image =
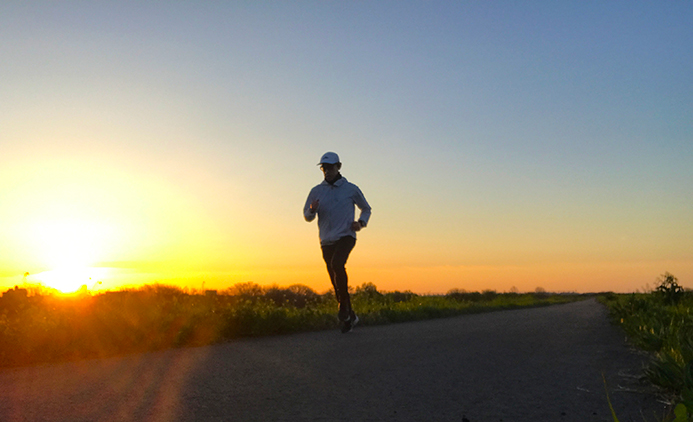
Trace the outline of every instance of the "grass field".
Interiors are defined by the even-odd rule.
[[[252,283],[243,283],[221,292],[197,292],[164,285],[147,285],[140,288],[92,295],[87,292],[74,296],[48,295],[36,289],[16,289],[5,292],[0,300],[0,366],[8,367],[79,359],[103,357],[175,347],[207,345],[235,338],[283,334],[337,328],[336,301],[332,293],[319,294],[304,285],[262,287]],[[409,292],[379,292],[374,284],[367,283],[355,289],[352,296],[353,306],[363,325],[382,324],[452,316],[469,313],[562,303],[583,299],[583,295],[538,293],[526,294],[511,293],[450,291],[447,295],[419,295]]]
[[[622,295],[609,294],[601,296],[600,300],[608,306],[614,322],[621,326],[633,344],[642,349],[652,353],[652,359],[646,370],[646,376],[654,384],[661,387],[663,394],[669,397],[673,403],[678,403],[677,410],[679,416],[675,421],[689,421],[693,407],[693,292],[684,290],[673,275],[665,272],[659,280],[659,285],[653,292]]]

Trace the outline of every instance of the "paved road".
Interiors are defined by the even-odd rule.
[[[602,376],[607,379],[612,400],[621,421],[643,421],[642,412],[649,421],[665,407],[643,391],[646,387],[625,375],[639,372],[643,356],[634,353],[626,346],[623,335],[608,323],[605,310],[593,300],[544,308],[505,311],[420,322],[373,327],[360,327],[345,336],[336,330],[231,342],[215,346],[174,350],[123,357],[0,371],[0,421],[411,421],[505,421],[609,421],[610,417]]]

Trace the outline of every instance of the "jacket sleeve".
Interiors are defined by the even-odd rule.
[[[358,220],[363,222],[367,226],[369,219],[371,215],[371,208],[360,189],[356,186],[354,197],[354,202],[360,210],[360,215]]]
[[[312,213],[310,210],[310,204],[312,203],[314,195],[314,190],[311,190],[305,203],[303,211],[304,217],[307,222],[310,222],[314,220],[316,216],[316,213]]]

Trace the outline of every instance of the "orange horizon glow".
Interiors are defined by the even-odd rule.
[[[14,200],[0,202],[0,215],[6,226],[0,252],[0,286],[12,287],[23,282],[22,274],[31,273],[27,280],[70,293],[86,285],[89,290],[106,290],[157,282],[198,289],[204,284],[206,288],[221,290],[242,282],[286,286],[301,283],[321,293],[332,288],[320,254],[316,225],[304,222],[299,209],[310,186],[316,182],[314,172],[306,172],[286,198],[278,199],[275,210],[256,206],[239,183],[221,182],[199,176],[195,171],[187,173],[194,182],[183,183],[181,179],[161,180],[144,170],[90,164],[63,157],[54,157],[18,167],[0,168],[0,175],[12,173],[13,185],[0,186],[3,196]],[[457,208],[443,209],[431,220],[394,207],[382,187],[363,188],[374,208],[373,222],[362,232],[347,265],[351,287],[371,282],[383,291],[408,290],[418,293],[446,293],[449,289],[534,291],[538,286],[553,292],[573,291],[581,293],[603,291],[630,292],[643,289],[665,271],[676,275],[684,287],[693,288],[693,263],[687,257],[685,235],[676,235],[664,220],[650,223],[630,238],[610,235],[610,230],[622,230],[597,220],[590,238],[581,231],[587,223],[579,219],[577,226],[544,226],[539,217],[523,216],[524,220],[511,221],[513,230],[500,230],[497,226],[504,216],[469,214],[461,220],[457,215]],[[424,222],[410,228],[409,220]],[[514,229],[521,224],[530,229]]]
[[[500,292],[532,292],[539,288],[552,292],[593,293],[607,291],[626,293],[651,290],[655,285],[657,277],[672,267],[692,269],[675,262],[634,263],[624,263],[581,264],[493,267],[489,266],[467,267],[442,266],[438,267],[370,268],[354,266],[349,272],[350,286],[354,288],[366,283],[374,283],[380,291],[412,291],[419,294],[444,294],[453,289],[463,289],[469,291],[494,290]],[[330,291],[331,287],[325,271],[322,267],[280,268],[259,269],[233,272],[207,272],[185,271],[162,273],[139,272],[131,269],[96,267],[77,268],[47,271],[38,274],[6,279],[5,288],[9,289],[16,285],[41,285],[68,294],[76,292],[84,288],[93,293],[126,288],[136,288],[149,284],[162,284],[195,290],[224,290],[240,283],[252,282],[264,286],[274,286],[287,287],[294,284],[304,284],[319,293]],[[691,283],[685,277],[686,273],[674,272],[684,287],[691,288]],[[616,276],[625,278],[620,284],[613,281]]]

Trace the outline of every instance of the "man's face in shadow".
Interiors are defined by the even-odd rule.
[[[337,176],[341,167],[341,163],[333,164],[329,164],[323,163],[320,167],[323,172],[326,181],[330,182],[334,180]]]

